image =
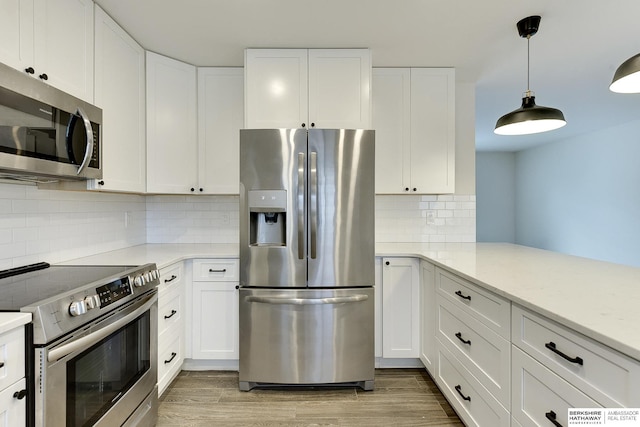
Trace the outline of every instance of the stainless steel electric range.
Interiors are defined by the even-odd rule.
[[[10,270],[0,271],[0,311],[19,311],[32,313],[33,321],[26,329],[27,361],[27,424],[40,427],[121,426],[154,426],[157,418],[157,288],[160,275],[154,263],[141,266],[60,266],[39,263]]]

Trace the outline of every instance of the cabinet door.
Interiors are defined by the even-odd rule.
[[[35,58],[35,76],[46,74],[47,78],[47,83],[73,95],[89,102],[93,102],[94,56],[94,6],[92,0],[35,0],[34,10]]]
[[[145,58],[144,49],[139,45],[114,21],[101,9],[101,8],[96,5],[95,22],[95,102],[103,111],[103,121],[106,125],[102,130],[103,185],[94,180],[90,181],[92,188],[119,191],[144,192],[146,187],[146,178],[145,103]]]
[[[238,344],[239,331],[238,326],[238,297],[237,282],[194,282],[192,286],[193,317],[192,326],[192,359],[239,359]]]
[[[147,191],[153,193],[196,193],[197,187],[196,71],[195,67],[151,52],[147,52]]]
[[[455,77],[453,69],[445,68],[411,68],[411,148],[410,159],[411,181],[411,190],[416,189],[416,193],[429,194],[453,193],[455,189]]]
[[[437,357],[436,325],[437,321],[435,273],[435,265],[425,261],[420,261],[420,280],[421,284],[420,295],[420,330],[421,334],[420,347],[420,358],[429,372],[435,377],[437,370],[435,364]]]
[[[0,392],[0,425],[5,426],[26,426],[26,404],[27,398],[18,399],[13,395],[16,393],[26,389],[26,380],[23,378],[17,382]]]
[[[310,49],[309,54],[309,121],[311,127],[328,128],[369,129],[371,125],[371,103],[370,99],[371,75],[371,68],[370,51],[366,49]]]
[[[246,49],[245,54],[245,128],[298,128],[308,121],[308,97],[307,80],[308,76],[307,49]]]
[[[22,71],[29,66],[34,67],[34,39],[33,34],[34,24],[33,20],[34,6],[34,0],[2,0],[0,3],[0,41],[0,62]]]
[[[418,261],[411,258],[383,258],[383,300],[382,304],[383,312],[383,358],[419,358],[420,326],[419,272]]]
[[[375,194],[395,194],[408,192],[410,184],[410,168],[404,166],[410,162],[410,88],[410,70],[406,68],[375,68],[373,72],[373,124],[376,134]]]
[[[243,128],[244,102],[244,72],[242,68],[198,68],[198,104],[199,176],[199,185],[205,194],[239,194],[239,130]]]

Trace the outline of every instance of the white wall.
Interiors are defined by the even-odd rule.
[[[516,238],[515,205],[516,172],[515,168],[516,162],[516,155],[512,152],[477,152],[476,157],[476,188],[477,210],[477,242],[502,242],[515,243]]]
[[[520,244],[576,255],[640,267],[640,120],[620,126],[522,151],[516,154],[516,241]]]

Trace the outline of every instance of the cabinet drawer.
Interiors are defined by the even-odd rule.
[[[183,263],[178,263],[164,268],[160,270],[160,285],[158,288],[160,293],[164,292],[168,286],[178,283],[182,282],[184,274]]]
[[[183,334],[176,330],[176,333],[170,334],[166,338],[162,343],[159,343],[158,354],[158,389],[160,395],[164,391],[171,381],[180,370],[184,359],[183,350]]]
[[[572,330],[518,306],[513,306],[513,321],[512,342],[535,359],[598,402],[605,407],[640,407],[640,362],[634,360],[579,334]]]
[[[568,426],[568,409],[573,407],[584,408],[594,408],[601,407],[595,401],[514,346],[513,351],[513,386],[512,415],[523,427],[534,426],[552,426],[551,418],[563,426]]]
[[[2,365],[0,368],[0,390],[5,388],[25,376],[25,332],[23,326],[4,333],[0,336],[0,362]]]
[[[14,383],[8,384],[8,387],[0,392],[0,425],[5,426],[26,426],[26,398],[18,399],[14,397],[14,393],[18,392],[22,390],[26,390],[26,380],[22,377],[20,380]]]
[[[181,330],[183,323],[183,310],[184,304],[180,286],[163,295],[159,298],[158,311],[158,335],[161,336],[170,328],[178,324],[177,328]]]
[[[463,309],[471,314],[486,326],[494,330],[504,338],[510,340],[510,301],[504,298],[483,289],[476,285],[446,271],[438,268],[436,274],[436,281],[438,293],[451,301],[457,306]]]
[[[457,413],[467,426],[477,426],[508,427],[510,423],[510,413],[484,389],[480,383],[468,372],[446,348],[439,346],[438,355],[438,374],[436,378],[441,390]]]
[[[484,325],[474,320],[474,318],[441,296],[438,297],[436,336],[440,341],[482,384],[491,393],[507,408],[510,400],[510,386],[511,380],[510,357],[511,343]]]
[[[239,261],[236,259],[217,259],[205,260],[201,259],[193,261],[193,281],[238,281],[239,279],[238,271]]]

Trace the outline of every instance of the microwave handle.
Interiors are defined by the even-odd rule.
[[[88,117],[81,108],[78,107],[77,113],[82,119],[84,123],[86,134],[87,143],[84,157],[82,162],[78,168],[76,174],[79,175],[84,168],[88,165],[91,159],[93,151],[94,144],[94,140],[92,128],[91,123]]]
[[[148,297],[143,305],[119,319],[98,330],[87,335],[62,345],[49,351],[47,355],[47,361],[53,362],[75,352],[85,350],[123,327],[151,308],[157,301],[157,296],[156,292],[152,292],[151,296]]]

